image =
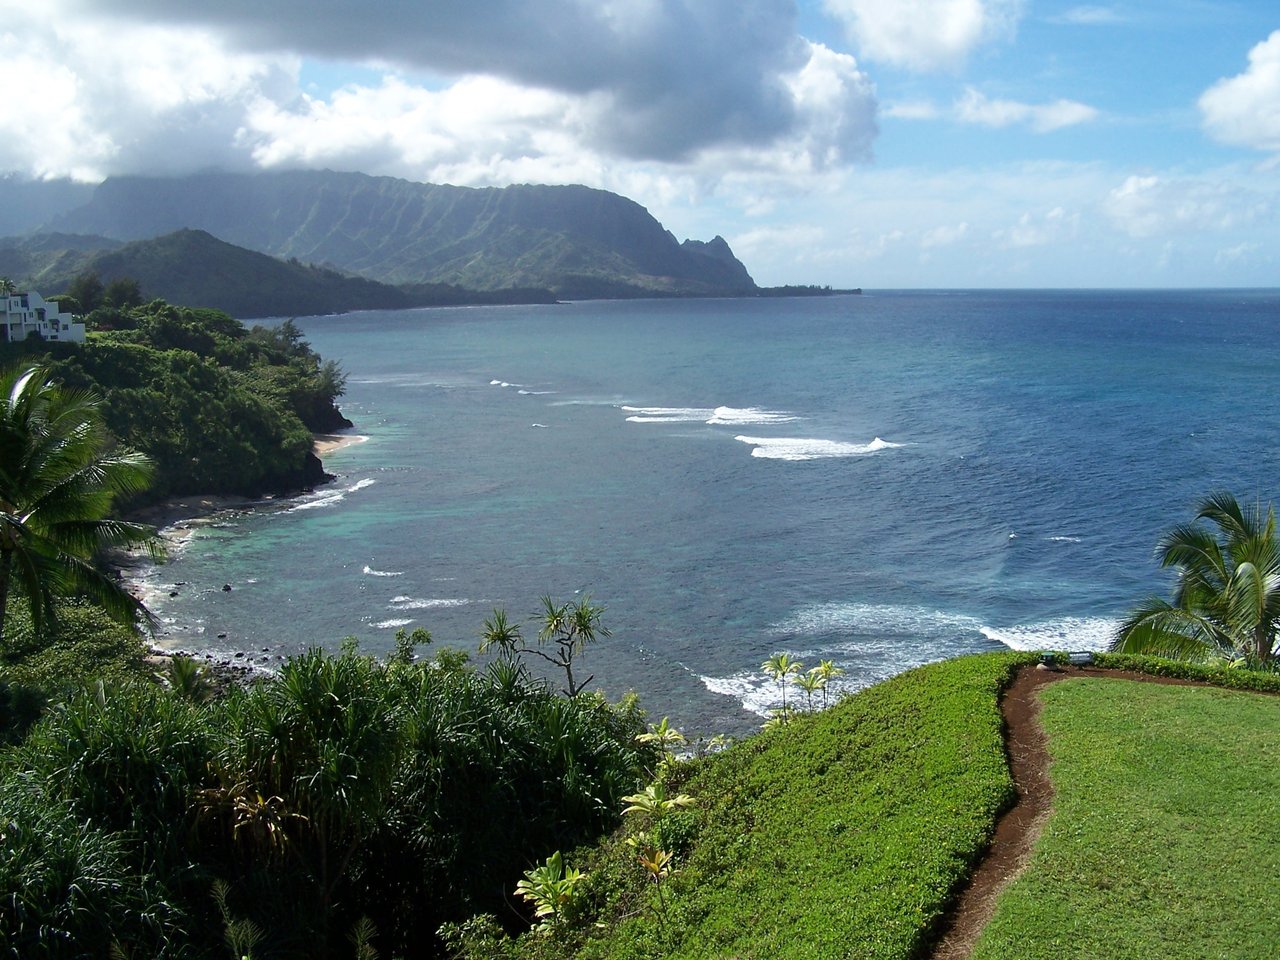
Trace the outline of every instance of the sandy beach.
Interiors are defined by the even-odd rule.
[[[322,459],[326,456],[344,448],[367,441],[368,437],[364,435],[340,433],[323,433],[314,435],[314,454]]]

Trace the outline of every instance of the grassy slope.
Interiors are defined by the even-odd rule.
[[[1045,690],[1043,720],[1049,733],[1056,795],[1054,811],[1027,871],[1004,896],[972,960],[1059,958],[1252,958],[1276,955],[1280,920],[1274,887],[1280,864],[1280,698],[1203,688],[1140,686],[1119,679],[1062,682]]]
[[[822,714],[801,717],[785,729],[753,737],[715,758],[686,766],[679,788],[700,800],[684,826],[692,841],[672,882],[673,900],[666,924],[659,924],[631,853],[617,836],[597,850],[587,866],[596,910],[584,919],[572,941],[524,938],[521,957],[638,958],[908,958],[916,955],[934,923],[987,840],[998,812],[1010,801],[1012,788],[1003,754],[998,695],[1016,665],[1032,658],[1014,654],[962,658],[916,670],[864,691]]]

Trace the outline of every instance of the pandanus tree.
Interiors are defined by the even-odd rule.
[[[151,477],[151,462],[140,453],[110,449],[97,398],[90,393],[63,388],[49,381],[39,366],[0,371],[0,644],[4,641],[5,620],[12,586],[19,585],[29,604],[33,627],[38,636],[55,620],[57,597],[83,595],[102,605],[113,617],[128,622],[151,617],[142,604],[94,562],[99,552],[108,547],[143,546],[155,555],[159,544],[151,527],[109,518],[116,497],[144,490]]]
[[[1159,543],[1156,554],[1162,566],[1177,569],[1177,582],[1171,602],[1155,596],[1145,602],[1124,622],[1112,647],[1118,652],[1155,654],[1187,659],[1226,657],[1266,665],[1273,660],[1280,621],[1280,545],[1277,541],[1274,507],[1242,507],[1230,493],[1217,493],[1199,503],[1195,521],[1176,526]]]

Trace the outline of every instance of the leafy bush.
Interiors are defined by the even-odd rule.
[[[151,958],[173,956],[166,944],[166,935],[173,930],[174,913],[150,878],[129,867],[125,837],[84,821],[70,804],[53,799],[28,780],[11,776],[0,784],[0,957],[29,960],[106,955],[109,944],[125,944]]]
[[[1273,669],[1259,669],[1222,663],[1204,664],[1147,655],[1108,653],[1094,654],[1093,664],[1107,669],[1126,670],[1152,675],[1207,683],[1216,686],[1250,691],[1280,693],[1280,673]]]
[[[22,841],[0,881],[0,898],[33,895],[22,902],[24,930],[58,926],[77,901],[80,865],[94,864],[109,893],[124,899],[121,932],[145,913],[175,951],[217,956],[228,916],[264,932],[254,956],[315,955],[340,949],[349,931],[375,929],[382,956],[429,954],[439,925],[484,910],[504,909],[523,871],[555,850],[587,843],[617,824],[623,796],[637,787],[657,752],[635,741],[645,722],[633,699],[615,707],[590,694],[566,700],[526,674],[502,678],[452,662],[380,662],[350,649],[337,657],[311,652],[288,662],[280,674],[206,704],[156,684],[94,684],[36,725],[21,744],[0,755],[0,791],[11,791],[0,833]],[[104,956],[116,929],[107,906],[82,918],[80,947]],[[210,895],[216,880],[225,884],[217,901]],[[51,858],[66,865],[42,874]],[[49,810],[29,800],[44,797]]]

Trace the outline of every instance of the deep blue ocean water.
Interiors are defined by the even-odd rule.
[[[824,299],[598,302],[554,306],[375,312],[298,320],[311,344],[350,375],[343,410],[369,439],[326,460],[339,479],[314,494],[208,526],[151,577],[150,594],[175,646],[277,656],[356,635],[368,651],[386,651],[397,626],[426,626],[438,641],[474,648],[485,616],[498,605],[520,620],[536,612],[541,595],[599,602],[613,634],[587,653],[586,668],[612,697],[634,688],[652,712],[701,732],[750,729],[775,693],[758,671],[762,660],[783,649],[809,664],[833,658],[854,688],[928,660],[981,649],[1098,647],[1132,603],[1169,585],[1152,560],[1156,539],[1208,492],[1228,488],[1243,500],[1276,499],[1280,446],[1280,292],[1276,291],[885,293]]]

